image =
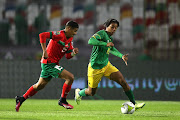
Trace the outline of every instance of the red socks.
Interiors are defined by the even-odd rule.
[[[72,85],[68,85],[65,83],[64,83],[61,96],[62,98],[66,98],[69,93],[70,92],[71,88]]]
[[[61,96],[62,98],[66,98],[71,89],[71,86],[73,85],[68,85],[65,83],[64,83]],[[31,86],[23,96],[25,99],[26,99],[36,94],[38,92],[34,90],[33,86]]]
[[[33,86],[31,86],[23,96],[25,99],[26,99],[36,94],[38,92],[34,90]]]

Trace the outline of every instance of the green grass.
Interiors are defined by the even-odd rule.
[[[21,107],[19,112],[15,112],[15,99],[0,99],[0,120],[180,120],[180,102],[162,101],[145,101],[146,103],[145,107],[142,109],[134,112],[134,114],[122,114],[120,108],[121,108],[121,104],[126,101],[114,100],[83,100],[81,101],[81,105],[76,105],[75,101],[73,100],[69,100],[68,102],[72,104],[75,108],[71,110],[64,109],[64,108],[57,105],[57,100],[48,100],[34,99],[30,99],[23,103]]]

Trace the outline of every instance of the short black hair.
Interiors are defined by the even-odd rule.
[[[79,26],[77,22],[73,21],[68,21],[66,24],[66,26],[69,26],[73,28],[79,28]]]
[[[106,27],[107,27],[112,23],[116,23],[118,26],[119,28],[119,22],[115,19],[111,19],[113,18],[109,19],[104,23],[105,28]]]

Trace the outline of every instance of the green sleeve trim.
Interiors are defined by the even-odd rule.
[[[118,57],[122,58],[123,54],[118,51],[115,47],[111,47],[110,52],[112,54]]]
[[[59,40],[58,43],[59,44],[63,46],[65,46],[65,43]]]
[[[73,52],[73,50],[69,50],[65,53],[69,53]]]
[[[52,32],[50,32],[50,39],[52,39]]]

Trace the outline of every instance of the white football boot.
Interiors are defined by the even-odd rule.
[[[78,105],[79,105],[81,100],[82,96],[79,95],[80,89],[78,88],[76,89],[75,90],[75,100],[77,104]]]

